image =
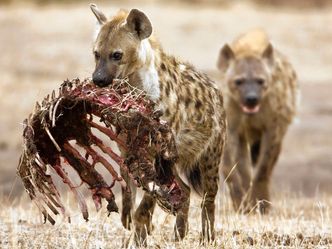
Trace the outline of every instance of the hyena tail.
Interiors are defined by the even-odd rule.
[[[196,193],[197,193],[200,195],[202,195],[202,186],[201,175],[201,171],[198,164],[195,164],[195,166],[191,168],[191,169],[187,171],[186,175],[189,182],[191,186],[192,186]]]

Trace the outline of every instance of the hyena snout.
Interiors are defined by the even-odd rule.
[[[254,93],[251,93],[245,96],[245,101],[244,101],[246,106],[250,107],[254,107],[259,104],[259,97],[258,95]]]
[[[110,85],[113,81],[114,77],[113,77],[110,75],[106,74],[99,70],[97,70],[93,73],[92,77],[93,83],[100,87],[104,87]]]
[[[259,112],[260,108],[260,97],[257,93],[253,92],[250,92],[243,97],[241,106],[242,110],[245,114],[254,114]]]

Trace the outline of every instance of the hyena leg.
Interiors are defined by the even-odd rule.
[[[226,143],[225,151],[223,157],[223,161],[221,169],[222,169],[222,173],[229,189],[234,209],[238,210],[242,207],[243,201],[243,197],[245,194],[245,190],[243,186],[241,176],[239,171],[239,167],[247,166],[243,163],[243,159],[240,166],[238,158],[242,151],[241,151],[244,147],[240,145],[240,140],[238,136],[234,134],[228,134],[228,139]]]
[[[136,188],[129,177],[127,173],[121,167],[120,170],[121,175],[127,184],[128,188],[126,189],[122,188],[122,206],[121,221],[123,225],[126,229],[130,230],[132,222],[132,211],[135,204],[136,192]]]
[[[280,153],[281,147],[281,141],[276,141],[275,137],[271,136],[270,134],[266,134],[263,139],[263,141],[259,160],[257,163],[251,192],[251,196],[250,200],[252,205],[256,205],[257,201],[259,210],[263,214],[267,212],[270,206],[270,195],[269,190],[270,184],[270,180],[272,172]]]
[[[181,178],[177,175],[176,174],[176,179],[178,183],[179,183],[181,188],[184,192],[184,196],[186,196],[186,202],[182,204],[182,208],[177,212],[176,217],[176,223],[174,227],[175,239],[175,241],[179,241],[183,239],[186,235],[188,231],[188,216],[190,201],[190,187],[183,182]]]
[[[224,181],[225,181],[228,187],[232,201],[233,206],[235,210],[237,210],[241,207],[242,198],[244,194],[244,189],[242,188],[240,176],[237,171],[233,168],[234,166],[231,160],[229,160],[230,155],[228,154],[226,149],[224,156],[223,164],[221,168],[222,169],[222,173],[224,177]]]
[[[245,195],[248,190],[249,190],[251,183],[251,177],[252,179],[251,172],[251,166],[252,164],[250,158],[249,144],[248,144],[246,139],[242,137],[240,137],[239,142],[239,144],[237,156],[238,162],[237,169],[241,178],[241,180],[242,186],[245,192]]]
[[[202,206],[202,230],[201,239],[204,243],[204,241],[213,241],[215,238],[214,224],[215,220],[215,199],[218,190],[219,176],[218,168],[220,160],[213,158],[217,160],[213,161],[209,160],[205,160],[204,167],[201,163],[201,175],[203,194],[202,203],[201,208]]]
[[[145,193],[144,192],[144,196],[137,209],[134,216],[135,228],[135,243],[139,246],[146,246],[147,242],[147,235],[151,234],[152,228],[152,221],[151,223],[153,213],[155,208],[156,202],[155,198],[150,195],[151,194]]]

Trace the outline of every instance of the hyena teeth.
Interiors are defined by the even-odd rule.
[[[55,91],[53,90],[52,92],[51,99],[54,100],[55,98]]]

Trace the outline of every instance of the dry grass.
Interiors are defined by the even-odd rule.
[[[328,25],[332,20],[332,9],[300,11],[297,7],[291,10],[263,8],[237,1],[228,7],[194,6],[164,2],[147,0],[143,4],[133,0],[131,2],[109,1],[99,4],[108,13],[113,13],[119,8],[129,8],[136,7],[145,11],[153,22],[156,32],[166,51],[186,60],[218,79],[215,66],[218,51],[222,45],[248,29],[259,26],[267,30],[276,46],[286,54],[294,64],[299,76],[303,99],[298,117],[300,121],[293,125],[287,135],[282,154],[274,173],[273,183],[274,189],[289,189],[294,192],[302,191],[304,195],[311,196],[318,190],[331,193],[332,165],[331,147],[332,107],[331,101],[332,57],[331,43],[332,30]],[[20,196],[22,187],[18,183],[12,187],[16,167],[21,150],[21,122],[30,112],[35,101],[56,88],[63,79],[77,77],[84,78],[90,76],[93,69],[93,58],[91,52],[92,35],[95,21],[86,3],[66,5],[53,4],[41,7],[29,3],[24,5],[0,6],[0,76],[0,192],[9,193],[13,187],[12,196]],[[308,199],[303,197],[284,195],[274,196],[274,209],[269,216],[262,217],[258,215],[243,216],[235,213],[231,210],[229,201],[223,191],[218,200],[217,211],[217,244],[214,248],[249,248],[252,241],[252,248],[312,248],[332,248],[332,223],[331,219],[332,195]],[[42,223],[41,215],[25,194],[21,199],[8,201],[6,197],[0,198],[0,248],[120,248],[124,239],[131,235],[122,228],[119,215],[114,213],[108,218],[105,209],[98,214],[92,212],[90,222],[84,223],[77,208],[71,225],[61,221],[55,226]],[[196,199],[192,204],[190,216],[190,233],[184,241],[177,245],[171,242],[174,219],[158,209],[154,218],[155,230],[149,241],[150,247],[171,248],[201,248],[198,243],[200,227],[199,203]]]
[[[215,245],[205,246],[208,248],[332,248],[332,218],[331,213],[332,195],[314,199],[308,199],[285,195],[275,197],[273,204],[274,208],[270,214],[264,217],[254,213],[247,216],[238,214],[231,210],[229,200],[225,198],[226,194],[222,193],[218,198],[217,209],[217,239]],[[125,240],[131,236],[121,225],[119,214],[112,214],[108,217],[104,209],[99,213],[92,212],[90,222],[84,222],[77,209],[73,209],[72,224],[59,220],[55,227],[48,224],[42,224],[42,217],[34,205],[24,197],[18,201],[10,203],[2,202],[0,214],[0,248],[120,248]],[[190,212],[190,231],[185,240],[179,243],[172,242],[172,236],[174,217],[169,215],[157,208],[154,218],[154,231],[148,242],[150,248],[203,248],[199,245],[200,217],[200,211],[198,199],[194,198]]]

